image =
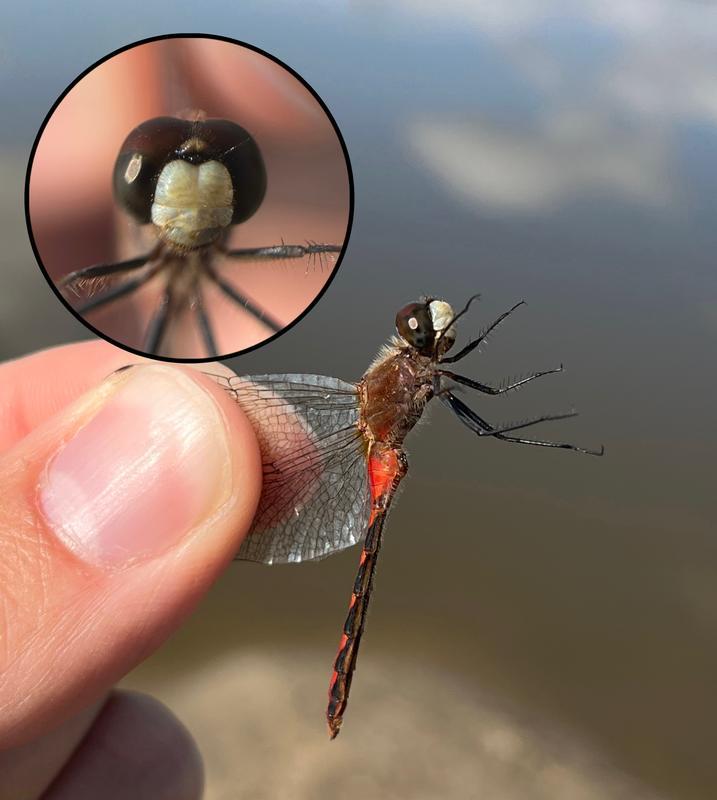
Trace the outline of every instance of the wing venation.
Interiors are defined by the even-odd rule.
[[[359,404],[356,386],[336,378],[312,375],[284,374],[233,377],[213,376],[237,401],[252,422],[261,448],[264,477],[262,496],[252,527],[238,554],[238,559],[269,563],[285,563],[319,559],[357,543],[365,534],[370,507],[365,440],[359,429]]]

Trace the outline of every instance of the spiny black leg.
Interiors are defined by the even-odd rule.
[[[95,297],[91,298],[86,302],[76,308],[77,312],[83,316],[92,311],[130,294],[135,291],[147,282],[155,273],[150,271],[139,277],[130,281],[126,281],[111,289]]]
[[[500,395],[525,384],[540,377],[547,375],[561,372],[563,369],[563,364],[558,368],[535,373],[509,384],[499,387],[492,387],[481,383],[461,375],[445,370],[439,371],[439,374],[456,382],[490,395]]]
[[[157,355],[162,344],[167,328],[171,313],[173,302],[173,295],[169,282],[165,287],[161,297],[159,305],[154,314],[149,324],[145,337],[144,350],[150,354]]]
[[[440,393],[441,399],[448,403],[464,424],[468,425],[478,436],[497,436],[512,431],[529,427],[541,422],[559,420],[577,416],[577,412],[569,412],[553,415],[545,415],[521,422],[497,427],[491,425],[481,418],[464,403],[449,391],[445,390]]]
[[[315,255],[329,253],[341,253],[342,245],[328,244],[307,243],[306,245],[292,245],[284,244],[264,247],[236,249],[224,251],[224,255],[229,258],[247,260],[278,260],[304,257],[308,255]]]
[[[574,417],[578,415],[576,411],[571,411],[560,414],[546,415],[534,418],[518,423],[512,423],[496,427],[492,427],[487,431],[483,431],[482,435],[496,436],[502,434],[522,429],[533,426],[542,422],[562,420]]]
[[[596,450],[583,448],[567,443],[559,443],[540,440],[535,440],[509,436],[504,436],[498,435],[494,437],[507,442],[554,448],[567,449],[581,453],[600,457],[604,455],[604,446],[601,445],[600,450]]]
[[[507,431],[516,430],[536,424],[541,421],[560,419],[576,415],[575,413],[547,416],[516,425],[496,428],[480,417],[462,401],[448,391],[444,391],[439,394],[440,399],[456,414],[462,423],[479,436],[492,436],[503,441],[538,446],[567,449],[591,455],[602,456],[604,452],[604,446],[598,451],[579,447],[568,443],[553,442],[528,439],[504,435]]]
[[[197,286],[195,297],[195,307],[199,328],[208,356],[213,357],[218,357],[218,350],[212,329],[211,322],[203,301],[203,294],[200,287]]]
[[[217,273],[212,270],[207,270],[207,274],[212,281],[220,288],[222,292],[240,306],[266,325],[275,333],[286,327],[273,318],[266,312],[253,305],[246,297],[242,295],[227,282]]]
[[[488,327],[480,334],[478,338],[464,347],[456,354],[450,357],[444,357],[440,359],[440,363],[454,363],[466,356],[482,343],[486,338],[502,321],[519,307],[525,303],[525,301],[521,301],[501,315]]]
[[[58,283],[61,288],[65,288],[78,281],[86,279],[93,279],[136,269],[144,265],[154,256],[154,252],[138,257],[124,261],[113,263],[95,265],[71,272],[62,278]]]

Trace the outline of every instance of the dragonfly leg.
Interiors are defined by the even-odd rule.
[[[504,435],[508,432],[531,426],[540,422],[566,418],[576,416],[574,412],[557,415],[548,415],[521,423],[502,427],[494,427],[484,420],[458,398],[449,391],[445,391],[439,394],[440,399],[454,411],[462,423],[479,436],[490,436],[503,441],[538,446],[567,449],[591,455],[602,456],[604,452],[604,446],[597,450],[584,448],[568,443],[529,439]]]
[[[149,354],[157,355],[162,344],[168,325],[174,305],[174,300],[170,281],[168,282],[164,289],[158,306],[150,322],[145,336],[144,349]]]
[[[493,387],[479,382],[447,370],[438,371],[440,375],[461,384],[490,395],[500,395],[517,388],[531,381],[543,376],[551,374],[558,373],[563,371],[563,366],[561,363],[560,367],[549,370],[533,373],[519,380],[502,385],[499,387]]]
[[[267,312],[254,305],[250,300],[239,292],[219,274],[211,269],[207,269],[206,273],[210,280],[228,297],[234,302],[268,327],[276,334],[285,327],[280,321],[274,318]]]
[[[64,276],[57,284],[62,288],[67,288],[84,281],[104,277],[122,272],[127,272],[139,268],[147,263],[154,257],[155,253],[154,251],[143,256],[115,263],[101,264],[94,265],[71,272]]]
[[[304,245],[292,244],[284,244],[261,247],[234,249],[224,251],[224,255],[229,258],[243,260],[278,260],[299,258],[341,252],[343,246],[334,244],[321,244],[313,242],[308,242]]]
[[[502,314],[490,325],[482,331],[476,339],[470,342],[454,355],[449,357],[442,357],[439,363],[454,363],[462,359],[479,346],[500,323],[522,305],[526,302],[522,300],[507,311]]]
[[[134,292],[146,283],[154,276],[154,272],[150,271],[135,279],[126,281],[111,289],[95,297],[91,298],[84,303],[76,307],[76,311],[83,316],[90,312],[113,302]]]
[[[195,310],[199,328],[208,356],[213,357],[218,357],[218,350],[210,319],[205,306],[203,292],[198,284],[195,291]]]

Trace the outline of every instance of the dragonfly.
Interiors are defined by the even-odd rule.
[[[260,147],[248,131],[230,120],[206,118],[202,112],[193,112],[188,119],[165,116],[146,120],[131,131],[122,144],[114,166],[112,183],[115,201],[138,225],[151,225],[157,243],[145,254],[126,260],[89,266],[69,273],[58,284],[69,301],[88,294],[74,308],[82,317],[132,294],[160,274],[164,280],[159,304],[145,331],[143,351],[156,356],[160,352],[171,321],[192,310],[208,357],[219,355],[212,323],[204,300],[204,286],[210,283],[232,301],[277,334],[285,325],[234,287],[215,267],[219,258],[247,261],[269,261],[329,257],[342,251],[342,245],[311,242],[231,249],[226,244],[232,228],[248,220],[260,208],[266,192],[267,175]]]
[[[476,295],[456,314],[446,301],[428,297],[405,306],[396,315],[396,333],[381,351],[357,384],[332,377],[304,374],[276,374],[232,377],[214,376],[231,394],[249,418],[257,434],[262,458],[264,483],[257,514],[236,558],[265,564],[294,563],[320,559],[362,542],[360,561],[330,681],[327,720],[331,740],[338,735],[346,709],[369,604],[386,517],[399,484],[409,470],[403,443],[431,400],[438,397],[473,434],[510,443],[564,449],[602,457],[605,448],[589,449],[566,443],[526,437],[515,434],[538,423],[575,416],[576,412],[542,415],[518,423],[491,425],[456,394],[456,387],[465,387],[489,395],[502,395],[541,377],[562,371],[563,365],[494,387],[464,376],[448,368],[478,348],[501,322],[524,303],[516,304],[453,355],[447,355],[456,340],[456,322],[467,312]]]

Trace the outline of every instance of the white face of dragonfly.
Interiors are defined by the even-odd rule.
[[[443,344],[443,349],[448,349],[454,342],[456,338],[456,334],[455,327],[451,326],[446,332],[446,327],[450,324],[454,317],[454,313],[452,307],[446,301],[434,300],[429,303],[429,313],[430,313],[436,338],[440,337]]]
[[[152,222],[159,228],[161,238],[180,248],[194,248],[214,241],[225,228],[231,224],[233,212],[233,197],[234,193],[231,176],[226,167],[218,161],[212,160],[196,165],[179,158],[166,164],[162,169],[157,181],[151,212]]]

